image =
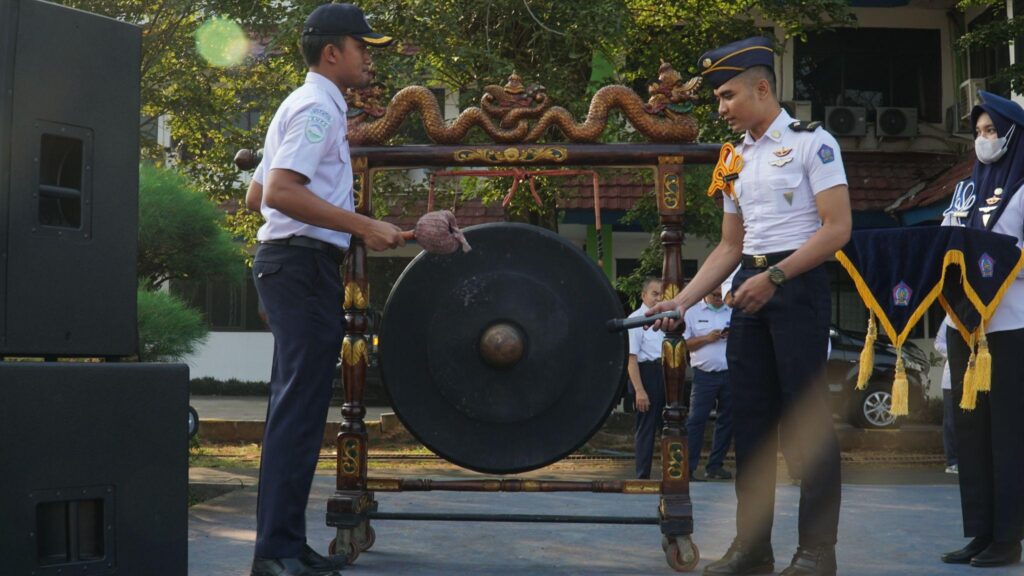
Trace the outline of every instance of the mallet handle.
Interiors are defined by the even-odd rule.
[[[677,309],[648,316],[642,316],[633,318],[619,319],[611,319],[605,324],[610,332],[625,330],[650,325],[659,320],[666,319],[671,319],[676,320],[680,319],[680,314]]]

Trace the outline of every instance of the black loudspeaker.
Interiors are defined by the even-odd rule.
[[[118,575],[129,576],[183,576],[187,573],[188,409],[188,369],[185,365],[155,364],[0,363],[0,574],[14,576]]]
[[[0,0],[0,355],[47,356],[126,356],[137,352],[136,295],[141,29],[115,20],[37,0]]]

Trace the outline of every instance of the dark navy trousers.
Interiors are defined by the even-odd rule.
[[[305,543],[305,511],[323,437],[334,375],[344,333],[343,296],[338,263],[325,252],[294,246],[260,245],[254,261],[252,273],[274,337],[274,353],[258,488],[256,556],[263,558],[290,558],[299,556]]]
[[[737,537],[746,542],[770,542],[774,513],[779,426],[782,420],[802,466],[799,515],[799,545],[804,546],[835,544],[841,497],[840,452],[834,429],[824,376],[831,311],[829,284],[824,267],[820,266],[785,282],[759,312],[750,315],[734,308],[727,345],[730,387],[732,392],[736,462]],[[734,279],[733,290],[739,290],[745,281],[764,270],[741,268]]]
[[[656,361],[639,362],[639,368],[642,382],[650,401],[650,408],[645,412],[636,411],[635,432],[635,471],[637,479],[649,479],[651,474],[655,436],[657,431],[663,427],[663,410],[665,406],[665,390],[663,366],[660,360]],[[633,397],[635,407],[635,393],[632,382],[628,382],[628,391]]]
[[[694,373],[689,412],[686,423],[688,436],[689,458],[689,469],[691,478],[698,466],[703,445],[706,424],[712,409],[717,405],[717,415],[711,450],[705,470],[721,469],[733,435],[731,391],[728,384],[728,371],[708,372],[694,368]]]
[[[976,408],[971,411],[960,410],[959,403],[962,396],[964,376],[971,352],[955,328],[948,328],[947,336],[953,400],[957,403],[955,415],[955,427],[964,533],[966,537],[990,538],[1000,542],[1016,542],[1024,539],[1024,416],[1024,329],[1003,331],[986,335],[992,359],[991,392],[978,394]]]

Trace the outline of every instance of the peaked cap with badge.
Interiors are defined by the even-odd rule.
[[[752,67],[761,66],[774,70],[774,54],[772,39],[758,36],[749,38],[728,44],[724,46],[707,51],[698,59],[698,69],[701,75],[713,88],[717,88],[739,74]]]

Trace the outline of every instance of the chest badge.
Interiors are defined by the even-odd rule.
[[[770,164],[775,167],[780,167],[784,166],[793,160],[792,156],[786,157],[771,161]]]
[[[787,204],[792,205],[794,195],[794,191],[788,191],[783,193],[783,196],[787,203]]]
[[[784,146],[772,152],[776,157],[781,158],[788,156],[792,152],[792,148],[786,147]]]
[[[986,198],[986,203],[991,206],[997,204],[1002,200],[1002,196],[994,196],[987,199]]]

